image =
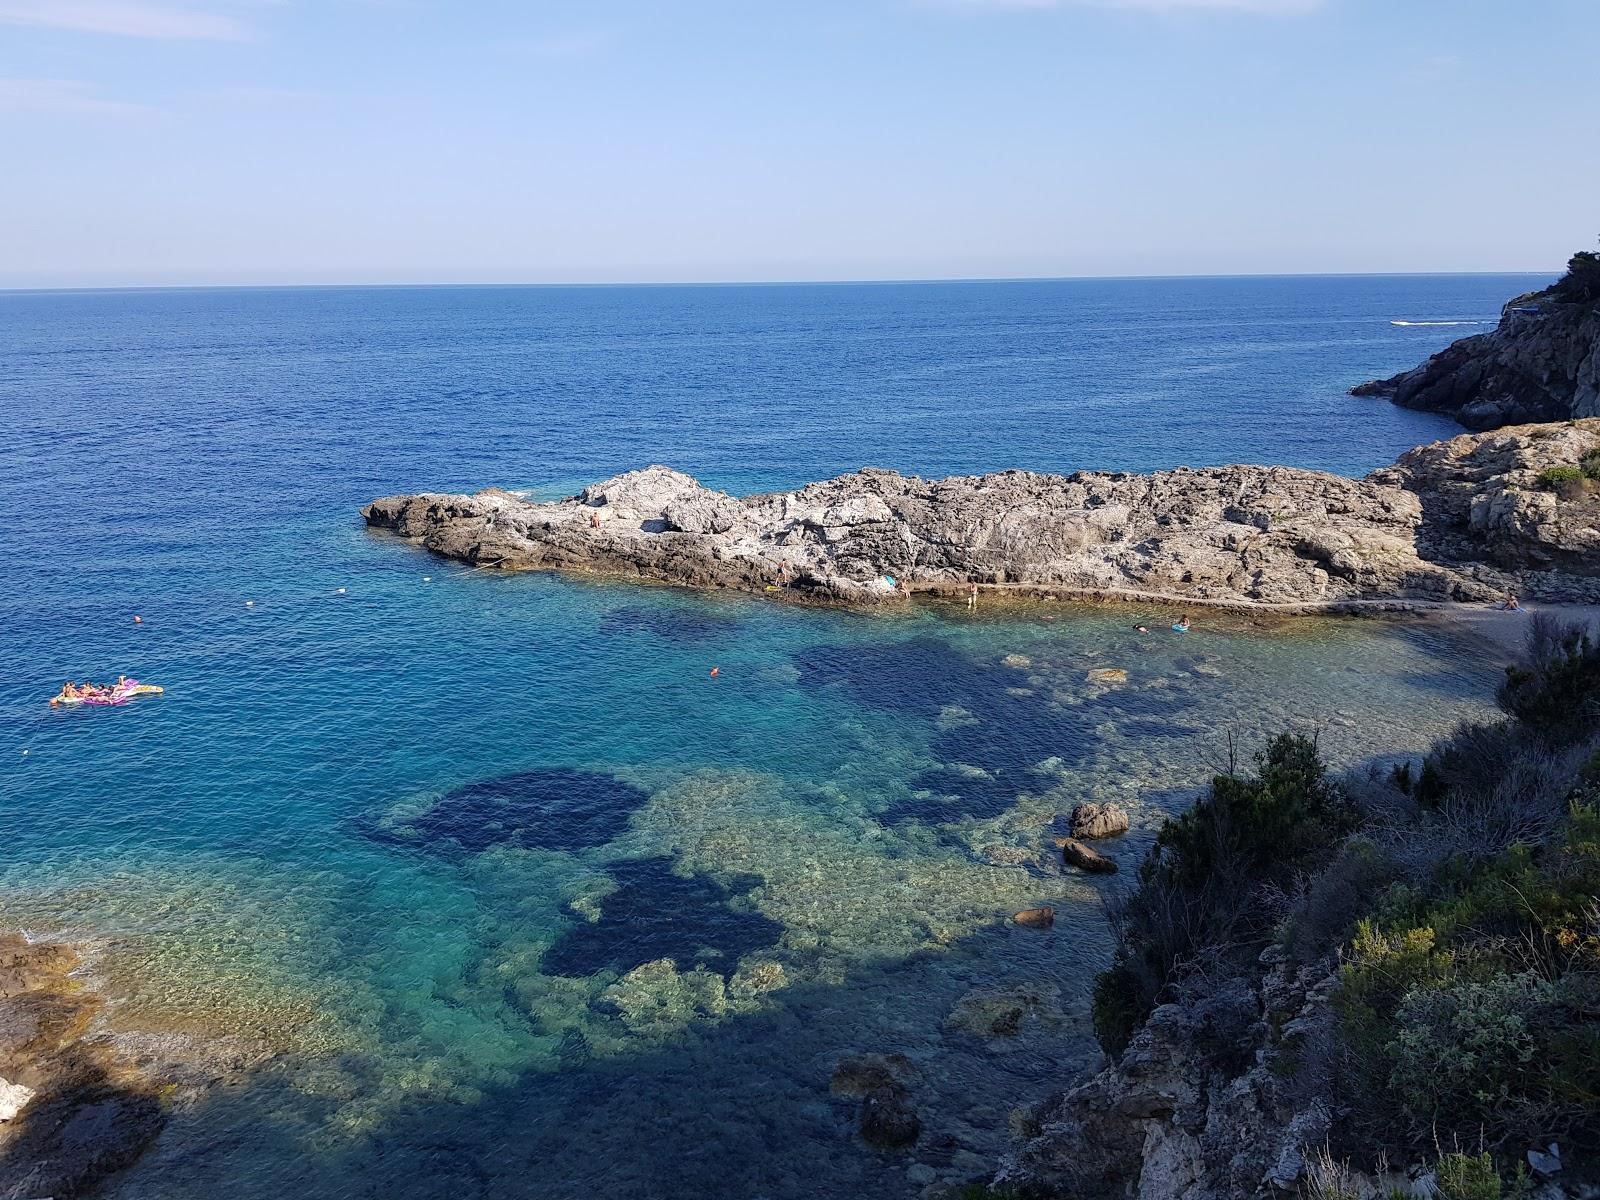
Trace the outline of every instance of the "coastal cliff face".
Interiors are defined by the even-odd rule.
[[[1111,597],[1124,593],[1246,605],[1315,605],[1351,601],[1485,599],[1518,588],[1547,599],[1589,600],[1599,596],[1600,550],[1588,501],[1540,491],[1539,472],[1556,465],[1572,469],[1600,447],[1599,421],[1457,439],[1414,451],[1364,481],[1281,467],[1233,466],[1149,474],[1086,472],[1063,476],[1017,471],[931,481],[871,468],[791,492],[738,498],[710,490],[685,474],[659,465],[620,475],[564,500],[538,503],[496,488],[469,495],[426,494],[381,498],[362,510],[368,525],[417,540],[434,552],[481,568],[587,570],[685,585],[770,590],[824,602],[873,603],[902,598],[901,587],[961,589],[971,583],[1039,587]]]
[[[1600,255],[1582,253],[1574,257],[1564,278],[1549,289],[1509,301],[1496,330],[1457,341],[1418,367],[1384,380],[1369,382],[1352,389],[1353,395],[1387,397],[1403,407],[1447,414],[1471,429],[1484,430],[1507,425],[1600,416]]]
[[[1233,978],[1198,997],[1157,1007],[1119,1059],[1084,1084],[1040,1103],[1022,1124],[1020,1142],[1001,1165],[993,1182],[995,1194],[1024,1197],[1073,1197],[1079,1200],[1221,1200],[1294,1194],[1307,1174],[1308,1148],[1326,1144],[1330,1129],[1327,1059],[1305,1049],[1329,1042],[1333,1017],[1327,995],[1339,982],[1330,965],[1291,969],[1277,950],[1269,950],[1260,978]]]

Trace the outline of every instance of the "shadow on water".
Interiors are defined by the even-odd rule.
[[[1092,726],[1111,719],[1141,736],[1186,737],[1196,732],[1177,719],[1199,702],[1179,687],[1153,691],[1098,688],[1073,696],[1070,708],[1049,703],[1049,688],[1034,688],[1028,661],[978,657],[937,638],[917,638],[896,643],[810,646],[792,656],[802,688],[842,688],[854,703],[932,723],[935,729],[928,751],[943,764],[913,778],[911,794],[874,814],[886,825],[915,820],[934,824],[995,818],[1015,803],[1019,794],[1041,786],[1027,768],[1049,757],[1062,767],[1072,767],[1094,752],[1097,742]]]
[[[729,889],[702,875],[684,876],[673,873],[671,860],[663,857],[610,863],[606,871],[619,886],[603,898],[597,920],[571,926],[546,952],[541,963],[545,974],[585,977],[604,970],[624,973],[646,962],[672,957],[682,968],[701,963],[726,975],[744,954],[775,944],[784,928],[747,905],[738,906],[739,896],[761,882],[758,876],[741,877]]]
[[[447,792],[426,811],[406,819],[389,823],[365,822],[360,831],[373,840],[447,857],[477,854],[496,846],[563,851],[575,851],[605,844],[614,837],[618,822],[648,801],[648,793],[609,774],[566,768],[545,768],[470,783]]]
[[[579,1038],[566,1048],[559,1071],[528,1070],[447,1100],[422,1093],[385,1111],[381,1124],[355,1137],[325,1137],[317,1131],[338,1122],[340,1097],[294,1091],[287,1071],[264,1071],[242,1086],[216,1090],[194,1110],[175,1115],[156,1148],[103,1193],[110,1200],[162,1195],[167,1200],[193,1200],[223,1194],[244,1200],[293,1195],[299,1200],[513,1200],[703,1200],[711,1196],[767,1197],[771,1200],[838,1200],[865,1195],[908,1199],[923,1190],[904,1173],[915,1162],[953,1179],[982,1179],[1005,1144],[1008,1109],[1070,1084],[1095,1056],[1082,1020],[1063,1028],[1029,1024],[999,1047],[969,1032],[946,1028],[935,1054],[906,1037],[903,1013],[949,1010],[968,985],[949,973],[949,964],[1006,954],[1006,939],[1023,936],[998,924],[936,953],[917,952],[894,964],[866,964],[834,983],[805,983],[773,993],[771,1007],[692,1029],[614,1057],[591,1057]],[[863,1052],[907,1052],[912,1062],[909,1089],[925,1127],[916,1145],[905,1151],[875,1151],[855,1133],[861,1100],[830,1095],[829,1078],[839,1057]],[[1052,979],[1075,1009],[1098,963],[1089,952],[1080,979]]]

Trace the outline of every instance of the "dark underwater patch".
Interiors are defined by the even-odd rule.
[[[881,823],[890,824],[911,820],[919,820],[931,824],[956,822],[967,818],[986,819],[997,816],[1012,806],[1020,792],[1027,788],[1008,779],[1008,774],[1020,780],[1021,770],[1000,774],[971,775],[954,769],[925,771],[911,781],[912,790],[925,794],[908,796],[896,801],[877,814]]]
[[[623,606],[604,613],[600,626],[602,633],[640,633],[671,641],[702,642],[731,637],[738,631],[739,623],[731,618],[707,612],[703,607],[687,605],[658,605],[640,604]]]
[[[736,901],[760,880],[752,876],[742,877],[729,889],[704,876],[681,877],[673,873],[671,859],[654,858],[615,863],[607,868],[619,889],[600,901],[601,919],[572,926],[547,951],[540,966],[544,974],[581,977],[605,970],[624,973],[644,963],[672,957],[683,971],[691,968],[705,950],[717,952],[703,959],[708,968],[726,975],[734,970],[741,955],[775,944],[784,927]]]
[[[390,827],[369,830],[369,836],[445,856],[477,854],[498,845],[572,852],[606,843],[625,827],[630,814],[646,802],[649,794],[608,774],[563,768],[549,768],[523,772],[468,784],[448,792],[428,811]]]
[[[1046,693],[1015,695],[1012,690],[1025,686],[1029,672],[1008,667],[996,660],[970,656],[937,639],[923,638],[885,645],[809,647],[793,656],[803,687],[841,687],[860,705],[933,720],[948,706],[959,706],[978,720],[935,732],[929,747],[941,761],[981,767],[988,778],[946,770],[929,772],[912,783],[934,794],[898,802],[878,815],[884,824],[915,819],[933,823],[996,816],[1011,805],[1019,793],[1037,785],[1025,775],[1028,768],[1052,756],[1069,765],[1082,759],[1089,750],[1093,735],[1081,727],[1081,719],[1051,709]]]

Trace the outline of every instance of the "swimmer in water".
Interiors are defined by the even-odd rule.
[[[1173,629],[1178,632],[1187,632],[1190,627],[1190,620],[1187,614],[1182,614],[1174,624]]]
[[[1140,634],[1146,634],[1149,632],[1148,627],[1143,624],[1136,624],[1133,629]]]

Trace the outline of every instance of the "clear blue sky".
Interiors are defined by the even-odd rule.
[[[1600,234],[1600,3],[1595,0],[469,0],[0,0],[0,287],[197,283],[740,280],[1332,271],[1553,270]]]

